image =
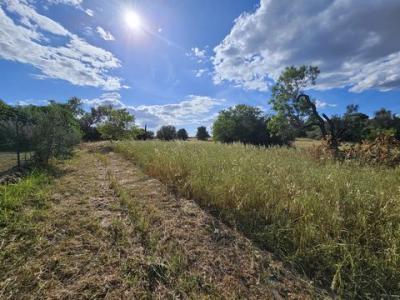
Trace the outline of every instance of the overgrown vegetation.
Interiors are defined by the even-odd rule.
[[[48,188],[51,178],[45,171],[36,171],[17,184],[7,185],[0,185],[0,278],[0,282],[5,284],[0,284],[1,290],[10,279],[7,275],[12,270],[22,268],[32,255],[38,242],[40,227],[39,221],[45,218],[48,206],[46,201]],[[31,282],[25,282],[25,288],[32,284]]]
[[[274,252],[311,277],[318,283],[331,288],[343,297],[386,297],[400,294],[400,268],[400,208],[399,189],[400,168],[390,169],[363,167],[353,164],[341,164],[331,161],[321,164],[312,159],[305,151],[281,148],[264,149],[251,146],[201,143],[122,142],[114,146],[116,150],[140,164],[148,174],[159,178],[186,196],[195,198],[204,206],[212,209],[227,222],[237,227],[261,246]]]

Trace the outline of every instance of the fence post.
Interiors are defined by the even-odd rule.
[[[19,129],[18,116],[16,119],[16,143],[17,159],[17,163],[19,169],[21,167],[20,158],[20,142],[19,133]]]

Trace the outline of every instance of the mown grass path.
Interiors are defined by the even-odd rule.
[[[175,196],[162,183],[145,175],[133,164],[99,144],[83,145],[73,160],[60,166],[64,174],[55,181],[50,193],[50,205],[35,235],[36,244],[29,256],[11,259],[9,268],[6,273],[1,275],[0,298],[107,299],[182,299],[190,298],[231,299],[235,298],[272,299],[288,298],[293,299],[321,298],[322,294],[314,289],[312,285],[286,269],[268,253],[258,250],[248,240],[201,209],[192,201]],[[12,245],[6,245],[4,249],[17,248],[20,241],[14,240]]]

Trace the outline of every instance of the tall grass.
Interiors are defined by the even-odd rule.
[[[270,149],[239,145],[224,145],[211,143],[159,142],[122,142],[114,145],[115,150],[138,163],[149,175],[157,177],[187,197],[193,197],[202,205],[208,207],[229,223],[237,227],[262,247],[271,250],[322,285],[330,287],[343,297],[381,297],[400,294],[400,169],[382,169],[330,163],[321,164],[308,157],[305,152],[293,149],[274,148]]]

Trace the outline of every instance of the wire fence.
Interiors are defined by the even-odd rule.
[[[32,157],[32,153],[27,151],[23,151],[19,152],[14,150],[10,150],[13,148],[14,144],[12,143],[0,143],[0,175],[8,172],[17,167],[24,167],[27,163],[31,161]]]

